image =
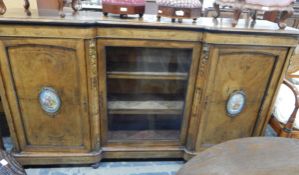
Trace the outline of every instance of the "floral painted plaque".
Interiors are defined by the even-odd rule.
[[[56,114],[59,110],[61,105],[61,101],[59,96],[56,91],[52,88],[48,87],[43,87],[39,95],[39,101],[42,109],[47,113],[51,115],[52,115]]]
[[[246,102],[246,97],[244,92],[242,91],[235,91],[237,92],[233,92],[229,97],[227,101],[226,108],[227,114],[232,117],[239,115],[243,110],[245,106]]]

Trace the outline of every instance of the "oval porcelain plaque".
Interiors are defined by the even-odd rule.
[[[233,92],[228,99],[226,106],[226,110],[228,115],[232,117],[239,115],[243,110],[245,106],[246,101],[246,97],[243,91],[235,91],[237,92]]]
[[[48,87],[44,87],[41,91],[39,95],[39,101],[42,109],[47,113],[51,115],[56,114],[59,110],[61,105],[61,101],[60,98],[57,93],[53,88]]]

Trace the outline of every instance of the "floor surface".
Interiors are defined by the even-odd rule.
[[[27,175],[175,175],[176,173],[184,163],[183,161],[145,161],[141,160],[139,161],[122,161],[100,162],[100,168],[94,169],[90,166],[72,167],[44,167],[26,168]],[[10,138],[4,138],[4,142],[5,144],[6,150],[11,150],[12,146]],[[267,136],[276,136],[272,128],[268,127],[265,134]]]
[[[80,167],[48,168],[27,168],[26,171],[29,175],[175,175],[176,173],[183,164],[183,161],[140,161],[136,162],[102,162],[97,170],[90,167]]]

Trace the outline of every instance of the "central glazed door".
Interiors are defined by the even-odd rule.
[[[103,116],[101,121],[102,125],[102,142],[105,147],[120,145],[134,145],[134,147],[142,146],[144,147],[154,145],[179,147],[184,146],[189,119],[190,107],[192,103],[192,98],[200,50],[200,45],[194,43],[178,42],[127,40],[112,40],[107,39],[98,41],[99,51],[99,67],[100,77],[106,77],[100,80],[100,99],[103,99],[101,106]]]

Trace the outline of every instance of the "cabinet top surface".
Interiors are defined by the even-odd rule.
[[[280,34],[289,35],[295,35],[299,36],[299,30],[288,27],[281,31],[276,23],[263,20],[257,20],[255,24],[253,25],[251,20],[243,19],[239,20],[237,26],[233,27],[231,26],[232,19],[228,18],[220,18],[216,19],[203,17],[199,18],[196,23],[193,23],[191,19],[184,19],[182,23],[172,23],[170,18],[166,18],[162,17],[161,21],[157,21],[156,15],[146,15],[140,20],[137,15],[129,15],[129,17],[125,19],[120,19],[118,15],[110,15],[107,17],[103,16],[101,12],[84,11],[74,14],[70,11],[66,11],[66,18],[60,18],[57,13],[49,11],[44,12],[32,10],[32,16],[26,16],[23,9],[8,9],[6,14],[0,17],[0,24],[14,24],[37,25],[67,26],[91,27],[94,26],[106,26],[144,28],[158,28],[179,29],[199,31],[224,32],[233,33],[244,33],[267,34],[282,35]]]

